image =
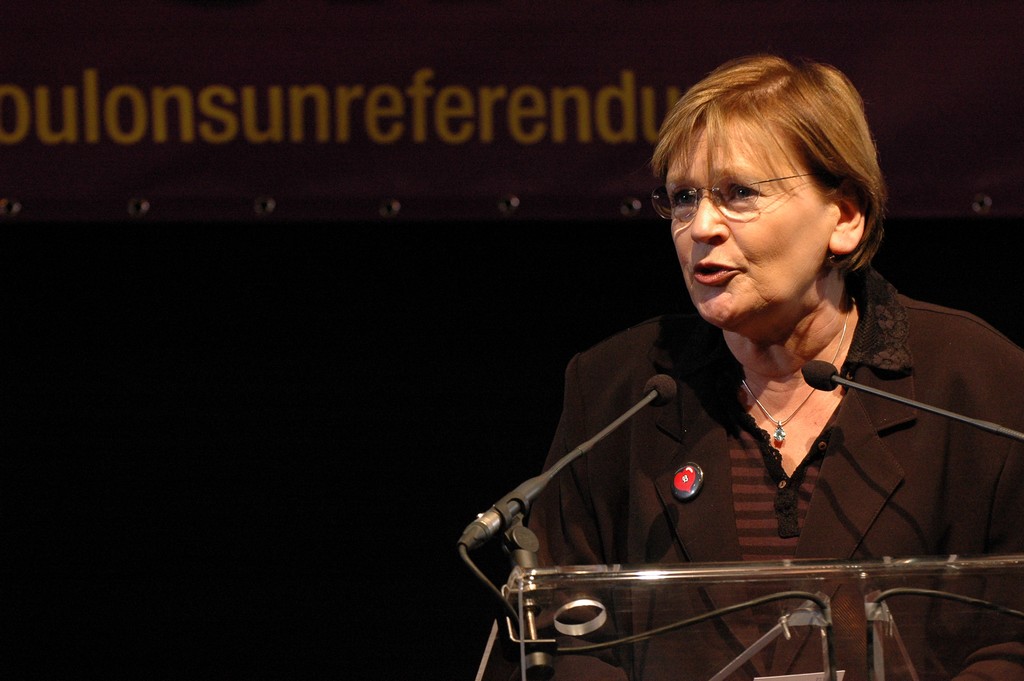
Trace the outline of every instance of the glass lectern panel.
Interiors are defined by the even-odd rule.
[[[513,570],[507,585],[507,598],[519,615],[519,623],[507,622],[507,635],[517,645],[521,678],[705,681],[731,681],[784,678],[799,681],[933,681],[949,681],[970,666],[994,678],[1024,679],[1024,555],[972,558],[926,558],[856,562],[784,562],[644,567],[586,566]]]

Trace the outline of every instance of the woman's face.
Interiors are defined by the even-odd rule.
[[[763,183],[767,179],[805,174],[807,169],[785,162],[766,163],[741,140],[731,140],[732,148],[726,157],[717,153],[709,164],[706,140],[702,140],[690,159],[681,159],[670,168],[665,181],[670,196],[684,187],[709,188],[746,187],[761,193],[756,204],[756,216],[745,222],[728,218],[715,205],[709,192],[702,192],[695,216],[688,223],[672,220],[672,235],[686,286],[697,310],[710,324],[752,338],[776,343],[790,335],[798,323],[821,307],[838,277],[828,283],[826,261],[837,225],[845,218],[839,205],[822,197],[808,176]]]

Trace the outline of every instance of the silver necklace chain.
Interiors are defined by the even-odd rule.
[[[777,426],[772,436],[776,443],[781,443],[786,439],[785,424],[791,421],[809,400],[809,399],[817,391],[813,388],[803,400],[787,418],[780,420],[773,417],[757,398],[746,383],[745,379],[741,379],[741,383],[762,413],[773,423]],[[844,343],[849,315],[852,310],[853,305],[851,303],[851,309],[847,312],[837,348],[831,362],[834,365]]]

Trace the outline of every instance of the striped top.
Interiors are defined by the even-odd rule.
[[[744,421],[737,437],[730,437],[730,452],[733,498],[740,547],[743,561],[776,561],[794,557],[798,540],[816,483],[827,446],[831,423],[825,429],[804,459],[791,475],[787,475],[781,466],[781,454],[770,443],[768,433],[757,426],[751,418]]]

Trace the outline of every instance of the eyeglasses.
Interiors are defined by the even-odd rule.
[[[712,188],[700,187],[681,187],[670,194],[664,185],[652,191],[651,198],[655,209],[659,216],[682,223],[688,223],[695,217],[699,204],[705,193],[709,195],[712,202],[727,219],[740,222],[752,221],[759,214],[758,201],[762,196],[759,186],[768,183],[808,176],[812,173],[805,173],[744,184],[733,181]]]

